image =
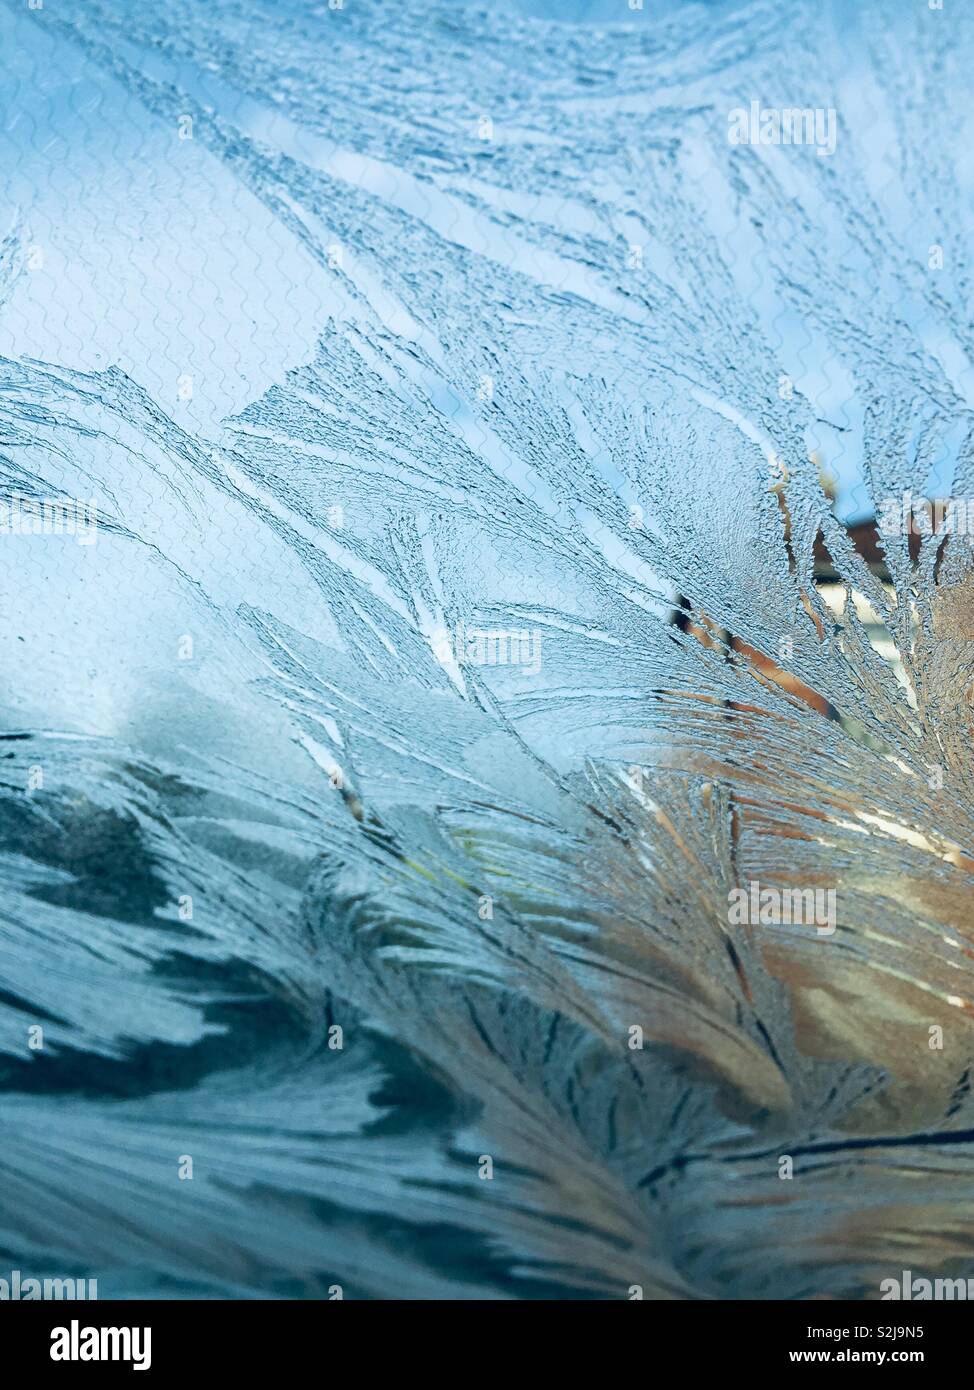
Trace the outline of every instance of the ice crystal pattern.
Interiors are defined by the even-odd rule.
[[[880,535],[870,521],[889,498],[974,495],[970,74],[974,16],[962,6],[772,3],[669,6],[174,0],[5,1],[0,278],[0,483],[8,505],[89,499],[98,536],[1,535],[0,1252],[21,1270],[98,1277],[101,1296],[587,1297],[875,1296],[884,1276],[972,1273],[974,758],[971,753],[974,575],[965,535]],[[747,885],[835,890],[836,930],[729,920],[728,895]],[[729,113],[752,105],[836,112],[836,147],[730,142]]]

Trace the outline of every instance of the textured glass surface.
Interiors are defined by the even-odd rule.
[[[973,1275],[974,504],[971,75],[974,12],[960,3],[670,3],[425,0],[2,0],[0,35],[0,1272],[97,1279],[100,1297],[877,1298],[886,1278]]]

